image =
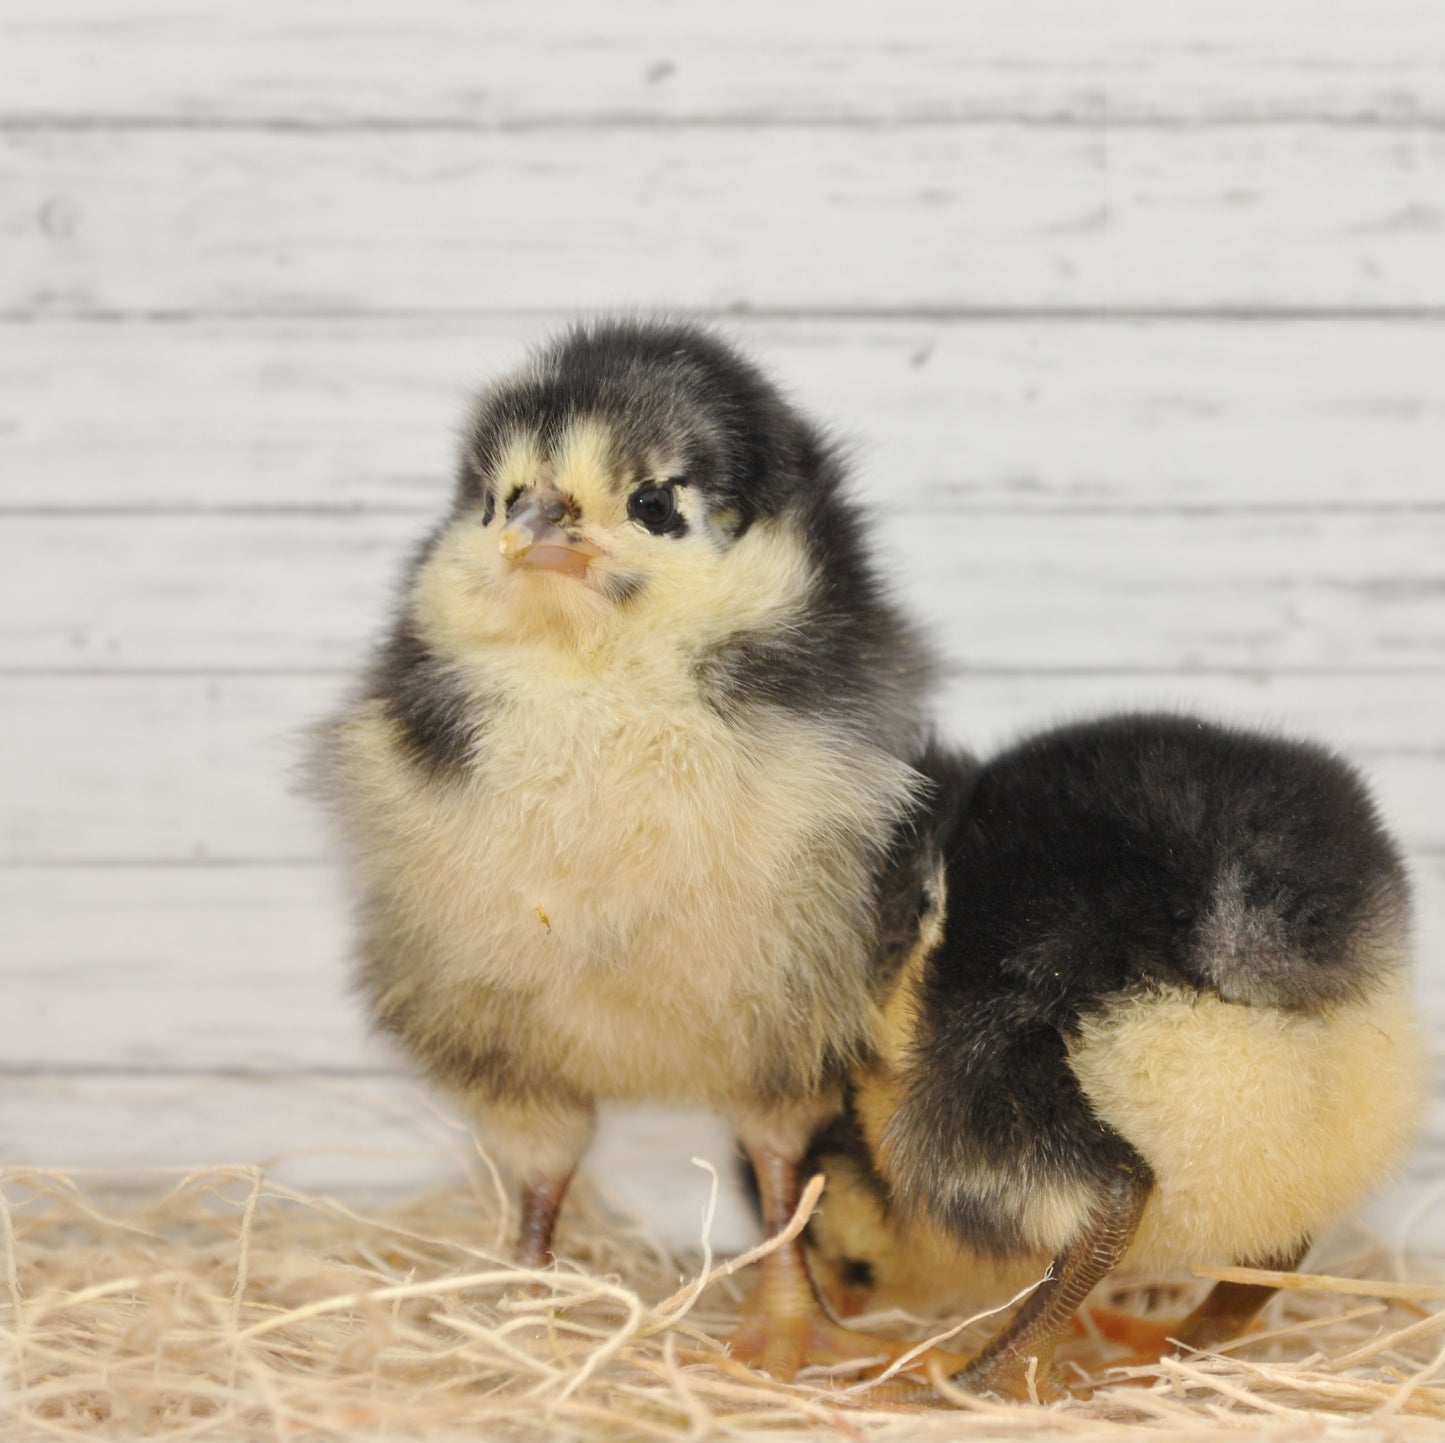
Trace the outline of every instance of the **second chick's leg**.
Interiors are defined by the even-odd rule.
[[[1238,1335],[1246,1329],[1277,1290],[1269,1286],[1221,1281],[1214,1286],[1199,1305],[1170,1336],[1189,1350],[1206,1351]],[[1307,1241],[1290,1255],[1247,1265],[1273,1271],[1294,1272],[1310,1248]]]
[[[1278,1289],[1262,1285],[1233,1282],[1217,1282],[1197,1307],[1183,1319],[1163,1322],[1107,1310],[1091,1313],[1091,1321],[1103,1336],[1132,1348],[1134,1356],[1123,1361],[1123,1365],[1148,1364],[1177,1351],[1208,1351],[1242,1334]],[[1289,1272],[1297,1268],[1308,1251],[1308,1242],[1286,1254],[1242,1264],[1272,1271]]]
[[[1154,1183],[1146,1169],[1123,1167],[1105,1183],[1082,1231],[1055,1256],[1047,1276],[1029,1296],[1006,1326],[953,1381],[971,1390],[1020,1399],[1027,1398],[1030,1361],[1036,1358],[1035,1377],[1039,1391],[1055,1391],[1048,1379],[1055,1346],[1087,1295],[1122,1259],[1134,1237]]]

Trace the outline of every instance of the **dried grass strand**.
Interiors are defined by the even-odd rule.
[[[719,1183],[714,1169],[697,1247],[677,1255],[635,1223],[607,1214],[584,1184],[564,1214],[561,1248],[571,1261],[540,1272],[521,1271],[496,1254],[504,1203],[482,1153],[465,1185],[381,1206],[299,1192],[252,1165],[121,1178],[0,1169],[0,1244],[6,1250],[0,1300],[0,1435],[9,1443],[138,1437],[173,1443],[368,1443],[386,1438],[522,1440],[762,1443],[781,1434],[860,1443],[921,1443],[1016,1438],[1117,1440],[1139,1432],[1197,1441],[1239,1432],[1277,1443],[1317,1433],[1332,1420],[1370,1442],[1438,1435],[1445,1408],[1445,1310],[1414,1305],[1445,1294],[1427,1258],[1412,1258],[1408,1277],[1387,1277],[1404,1253],[1359,1252],[1317,1288],[1313,1275],[1274,1299],[1268,1328],[1215,1354],[1130,1369],[1111,1368],[1105,1344],[1076,1339],[1068,1363],[1093,1393],[1038,1408],[971,1396],[945,1377],[935,1384],[952,1405],[898,1412],[867,1396],[878,1384],[815,1375],[784,1386],[730,1360],[723,1341],[739,1323],[734,1279],[741,1269],[800,1233],[822,1190],[812,1179],[785,1233],[738,1258],[717,1260],[710,1240]],[[989,1311],[942,1330],[917,1325],[917,1354],[964,1334],[970,1347],[993,1326]],[[1341,1293],[1368,1300],[1341,1310]]]
[[[1275,1289],[1341,1293],[1399,1301],[1433,1301],[1445,1299],[1445,1282],[1414,1283],[1388,1280],[1359,1279],[1330,1275],[1292,1273],[1234,1266],[1195,1267],[1194,1275],[1215,1280],[1253,1284]]]

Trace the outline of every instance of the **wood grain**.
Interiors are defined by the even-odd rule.
[[[0,677],[0,755],[8,762],[4,811],[0,815],[0,866],[61,868],[137,863],[161,866],[276,863],[317,864],[330,852],[317,809],[299,793],[296,773],[306,727],[337,703],[347,683],[336,676],[160,676],[148,675]],[[1027,671],[997,676],[962,673],[949,682],[940,711],[946,735],[985,752],[1048,723],[1119,709],[1173,708],[1318,738],[1362,765],[1378,787],[1385,816],[1415,846],[1445,848],[1445,753],[1438,720],[1445,711],[1445,674],[1176,674],[1145,673],[1045,674]],[[96,935],[101,947],[116,946],[118,933],[105,926]]]
[[[1188,707],[1323,738],[1360,763],[1409,847],[1421,886],[1422,1009],[1433,1034],[1445,1020],[1445,161],[1445,7],[1433,0],[974,0],[807,6],[419,0],[401,9],[258,3],[222,12],[182,0],[9,0],[0,29],[0,667],[0,1160],[83,1166],[234,1161],[298,1152],[285,1175],[316,1186],[413,1185],[465,1172],[471,1144],[420,1101],[346,997],[346,912],[319,819],[291,780],[303,728],[332,705],[385,611],[399,560],[445,502],[456,430],[470,392],[573,312],[660,305],[719,317],[851,444],[903,592],[938,627],[952,662],[943,711],[948,731],[986,749],[1047,720],[1130,706]],[[730,1143],[718,1124],[650,1111],[610,1120],[593,1163],[678,1240],[692,1239],[707,1183],[685,1160],[702,1149],[726,1168]],[[1445,1118],[1438,1107],[1415,1177],[1445,1166]],[[747,1238],[739,1211],[717,1241]]]
[[[1339,123],[1411,120],[1445,111],[1445,17],[1431,0],[1348,0],[1325,7],[1302,0],[1270,0],[1269,5],[1194,0],[914,0],[885,7],[837,3],[826,12],[753,0],[718,6],[610,0],[604,9],[575,0],[538,7],[511,0],[476,7],[461,0],[415,0],[404,8],[253,5],[220,13],[202,6],[135,0],[121,14],[103,0],[10,0],[0,21],[0,106],[26,123],[87,120],[240,124],[520,126],[623,117],[651,125],[697,119],[901,123],[1004,115],[1020,119],[1165,117],[1217,122],[1285,111]]]
[[[348,920],[340,889],[323,867],[270,866],[206,869],[129,868],[29,871],[0,869],[0,984],[8,1003],[0,1014],[0,1058],[7,1069],[109,1069],[145,1071],[372,1072],[395,1066],[389,1051],[366,1040],[362,1011],[347,989]]]
[[[725,327],[783,382],[797,401],[850,443],[862,490],[880,505],[1060,509],[1173,506],[1271,508],[1445,506],[1445,322],[1320,321],[1291,323],[840,320],[734,320]],[[0,508],[60,510],[387,508],[428,516],[446,504],[458,431],[472,395],[567,321],[558,316],[106,324],[65,321],[0,328]]]
[[[0,274],[0,314],[23,315],[460,313],[656,306],[797,313],[864,312],[1137,311],[1188,315],[1204,309],[1275,313],[1445,309],[1441,197],[1445,136],[1435,128],[1322,128],[1284,123],[1237,129],[985,125],[855,132],[825,127],[584,128],[562,139],[548,130],[508,133],[77,130],[0,132],[0,232],[7,236],[8,263]]]
[[[1021,668],[1333,668],[1364,671],[1445,667],[1445,510],[1243,514],[1234,512],[1083,513],[1053,520],[1008,511],[979,518],[954,509],[897,509],[877,519],[881,552],[902,599],[937,630],[947,655],[966,666]],[[189,669],[350,667],[383,622],[400,567],[427,527],[407,515],[181,516],[16,516],[0,519],[0,546],[11,552],[10,581],[26,608],[0,635],[0,669]]]

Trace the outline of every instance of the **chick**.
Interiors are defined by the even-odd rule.
[[[557,1209],[590,1137],[599,1098],[706,1103],[733,1120],[757,1168],[770,1227],[789,1219],[799,1192],[797,1164],[818,1121],[837,1110],[843,1077],[876,1023],[875,953],[884,855],[922,793],[915,769],[930,669],[926,648],[883,593],[839,455],[754,367],[709,333],[683,325],[612,322],[574,328],[481,396],[467,428],[454,505],[407,571],[398,616],[356,699],[323,729],[315,773],[340,822],[361,897],[360,986],[375,1022],[475,1116],[522,1186],[520,1258],[535,1267],[549,1258]],[[797,1247],[771,1256],[735,1350],[783,1375],[796,1368],[812,1300]]]
[[[1423,1104],[1422,1057],[1407,988],[1409,890],[1399,857],[1356,774],[1325,750],[1171,716],[1123,716],[1045,733],[997,757],[961,783],[954,813],[942,821],[944,885],[921,901],[917,944],[898,972],[873,1061],[856,1069],[847,1111],[816,1136],[810,1160],[830,1174],[821,1212],[812,1225],[813,1268],[837,1307],[936,1304],[949,1288],[974,1301],[1001,1301],[1030,1277],[1044,1280],[955,1380],[975,1390],[1025,1397],[1030,1358],[1046,1381],[1055,1344],[1092,1288],[1117,1267],[1148,1271],[1215,1263],[1291,1269],[1323,1228],[1367,1197],[1404,1154]],[[1222,1283],[1179,1325],[1134,1334],[1204,1349],[1242,1330],[1271,1294],[1266,1287]]]

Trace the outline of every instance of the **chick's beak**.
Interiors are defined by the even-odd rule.
[[[537,486],[524,492],[509,516],[501,536],[499,549],[502,557],[515,567],[549,571],[580,579],[586,576],[590,561],[601,554],[599,548],[563,528],[570,515],[564,498],[554,489]]]

